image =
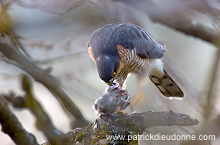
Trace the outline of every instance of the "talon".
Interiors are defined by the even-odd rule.
[[[122,96],[127,95],[127,91],[123,90],[122,89],[120,95]]]
[[[119,110],[116,112],[121,115],[124,115],[128,113],[123,112],[125,111]]]

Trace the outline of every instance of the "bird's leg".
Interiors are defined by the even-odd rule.
[[[127,114],[127,113],[121,110],[118,110],[117,113],[118,115],[122,115],[122,116]]]
[[[137,93],[133,100],[132,101],[133,106],[134,105],[138,105],[138,104],[141,100],[142,96],[143,98],[143,93],[142,88],[143,84],[138,81],[137,89]]]
[[[118,83],[119,83],[120,89],[125,90],[126,90],[126,83],[125,79],[127,78],[122,78],[120,77],[114,80]]]
[[[141,73],[137,75],[137,84],[138,82],[137,87],[137,93],[133,100],[132,101],[133,106],[134,105],[138,105],[138,103],[140,103],[144,94],[143,93],[143,87],[146,82],[147,82],[148,78],[149,77],[147,77],[149,72],[143,72],[145,73]]]

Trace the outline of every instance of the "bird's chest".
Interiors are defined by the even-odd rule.
[[[133,56],[128,59],[130,60],[123,60],[123,59],[127,59],[128,58],[124,58],[120,61],[122,61],[123,65],[122,69],[121,67],[121,72],[134,73],[139,73],[141,71],[145,71],[143,70],[147,69],[147,68],[146,64],[147,65],[145,60],[141,59],[140,60],[137,56]]]
[[[148,59],[141,58],[141,57],[137,55],[135,49],[131,50],[123,48],[118,47],[118,50],[121,60],[119,68],[116,73],[117,73],[117,77],[123,77],[125,74],[127,77],[127,74],[132,73],[139,73],[147,70],[148,69],[149,61]]]

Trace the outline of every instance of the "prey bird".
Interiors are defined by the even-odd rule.
[[[134,24],[125,23],[117,22],[118,23],[108,24],[101,28],[95,31],[91,36],[88,45],[88,50],[90,57],[96,64],[99,76],[106,84],[111,85],[115,82],[119,83],[121,88],[125,88],[125,83],[128,76],[131,73],[137,74],[138,81],[142,82],[148,79],[149,77],[152,82],[165,97],[185,97],[183,92],[174,81],[163,68],[163,62],[162,60],[163,54],[166,50],[164,46],[152,39],[144,29]]]

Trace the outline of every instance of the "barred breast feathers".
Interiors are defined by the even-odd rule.
[[[142,72],[146,74],[147,72],[149,76],[149,74],[152,70],[152,73],[159,77],[162,77],[163,75],[163,63],[160,58],[144,58],[140,57],[136,54],[136,50],[135,48],[131,50],[127,49],[124,47],[120,45],[117,45],[118,52],[121,58],[121,62],[125,65],[122,65],[125,67],[121,68],[121,71],[125,71],[131,73],[137,73]]]

